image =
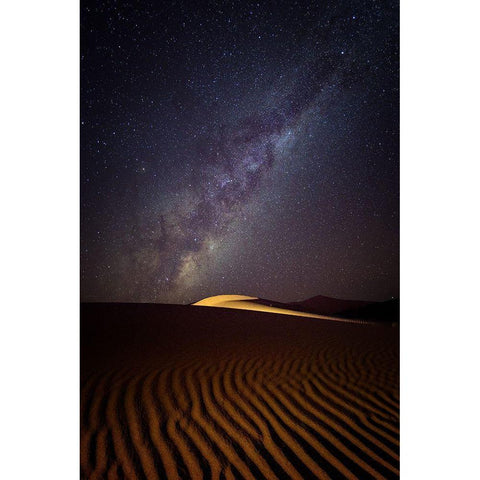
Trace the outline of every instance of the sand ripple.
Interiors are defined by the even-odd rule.
[[[399,426],[398,353],[393,329],[386,327],[343,326],[314,336],[308,335],[270,349],[228,348],[216,355],[206,355],[192,350],[165,359],[129,366],[127,361],[118,368],[112,367],[83,375],[81,391],[81,479],[215,479],[360,479],[399,478]],[[363,328],[359,340],[345,340]]]

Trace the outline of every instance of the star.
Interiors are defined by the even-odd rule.
[[[83,300],[189,303],[212,294],[248,292],[278,301],[300,300],[321,293],[342,298],[387,299],[398,294],[398,2],[376,5],[357,0],[327,3],[278,1],[275,6],[234,4],[214,11],[205,4],[179,6],[171,1],[142,5],[99,4],[86,0],[82,6],[81,79],[81,239],[82,243],[81,286]]]

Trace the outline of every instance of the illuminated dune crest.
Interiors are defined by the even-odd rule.
[[[193,304],[195,306],[200,306],[219,307],[237,309],[256,311],[266,312],[280,314],[324,319],[329,317],[315,314],[297,311],[260,304],[254,301],[259,299],[256,297],[241,295],[218,295],[216,296],[208,297]]]
[[[249,300],[257,300],[259,297],[255,297],[243,295],[217,295],[215,296],[207,297],[193,304],[199,306],[213,306],[224,307],[229,308],[230,306],[230,302],[235,302]],[[230,307],[235,308],[237,307]]]

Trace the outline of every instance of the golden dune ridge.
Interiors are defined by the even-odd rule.
[[[188,307],[126,304],[122,306],[82,305],[81,478],[88,479],[318,479],[338,479],[399,478],[399,460],[398,329],[389,326],[345,324],[309,319],[293,319],[264,313]]]
[[[328,320],[351,323],[369,323],[363,320],[347,319],[335,316],[323,315],[295,310],[257,303],[254,301],[261,300],[257,297],[242,295],[217,295],[215,296],[208,297],[192,304],[193,306],[216,307],[254,311],[301,317],[314,318]]]

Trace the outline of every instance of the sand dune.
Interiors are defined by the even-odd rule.
[[[347,319],[337,316],[315,313],[311,311],[304,311],[301,303],[295,304],[282,304],[278,302],[272,302],[255,297],[243,295],[218,295],[216,296],[208,297],[192,304],[193,306],[216,307],[245,310],[255,311],[285,315],[313,318],[336,321],[347,322],[357,322],[364,323],[366,320],[351,318]],[[335,300],[338,302],[346,302],[342,301]]]
[[[348,324],[248,311],[159,305],[113,304],[84,304],[81,310],[81,479],[280,479],[399,478],[399,455],[398,329],[389,326]]]
[[[219,296],[208,297],[193,304],[194,306],[217,307],[237,309],[273,313],[287,315],[300,316],[314,318],[325,318],[320,315],[271,306],[254,302],[260,298],[242,295],[217,295]]]
[[[345,311],[357,309],[371,305],[373,305],[377,302],[371,302],[339,299],[330,297],[326,297],[318,294],[317,296],[306,299],[300,302],[295,302],[291,303],[292,307],[303,310],[328,315],[338,314]]]

